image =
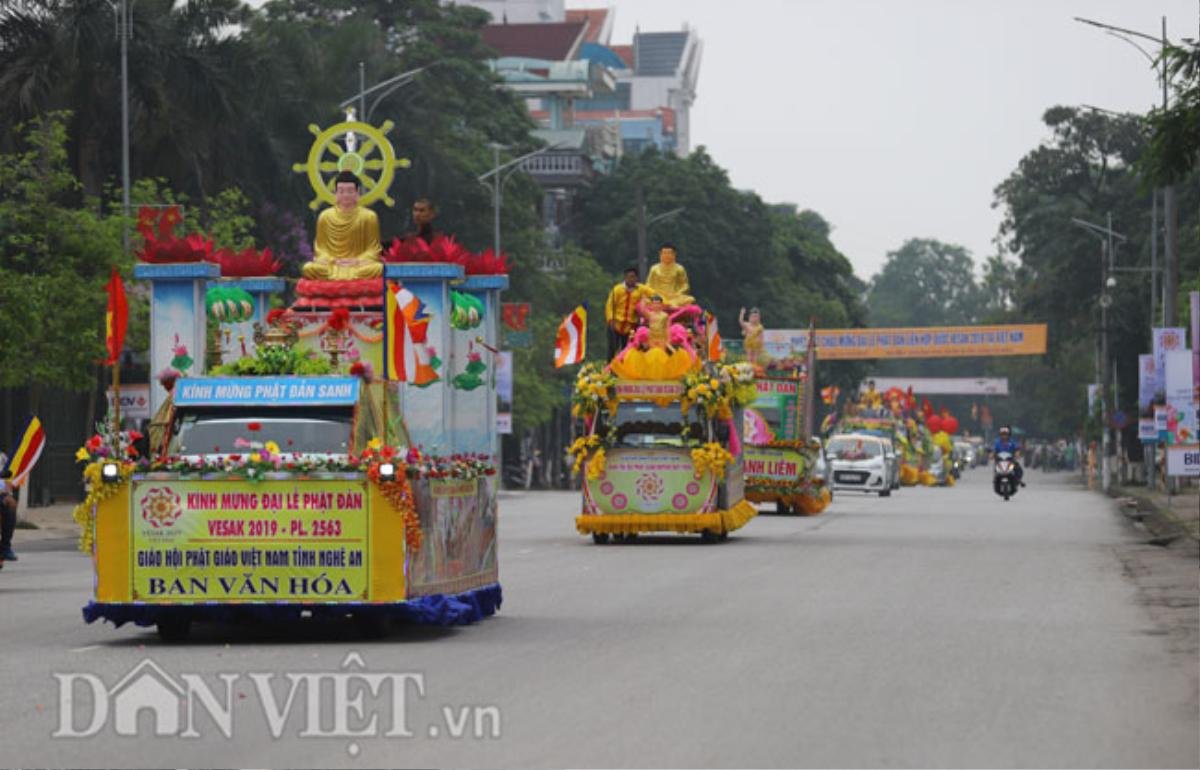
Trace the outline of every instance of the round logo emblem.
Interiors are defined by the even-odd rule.
[[[182,513],[179,494],[168,488],[151,488],[142,499],[141,508],[142,518],[155,529],[171,527],[178,520]]]

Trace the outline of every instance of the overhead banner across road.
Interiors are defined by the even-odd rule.
[[[1044,354],[1046,350],[1047,324],[1024,324],[1019,325],[853,329],[818,329],[815,333],[818,359],[825,360],[1011,356]],[[794,359],[803,355],[808,345],[809,330],[768,330],[764,332],[764,350],[772,359]]]

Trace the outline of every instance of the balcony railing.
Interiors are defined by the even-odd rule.
[[[585,163],[582,155],[544,154],[530,158],[522,163],[523,170],[534,176],[580,176],[588,174],[591,170],[590,165]]]

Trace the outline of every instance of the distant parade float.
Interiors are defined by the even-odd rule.
[[[830,500],[814,472],[819,445],[806,435],[805,403],[811,396],[811,380],[801,365],[768,373],[761,360],[728,363],[715,318],[693,302],[685,268],[677,261],[676,248],[668,244],[660,250],[660,260],[650,271],[646,285],[637,284],[637,270],[626,270],[625,282],[615,285],[606,303],[611,361],[583,365],[576,379],[572,409],[579,431],[569,451],[574,470],[582,476],[582,509],[575,521],[577,531],[599,543],[628,541],[644,533],[689,533],[713,542],[724,540],[757,514],[754,502],[773,502],[781,512],[818,513]],[[576,341],[583,326],[568,316],[560,332],[559,366],[582,361],[583,351]]]
[[[848,400],[840,416],[835,412],[830,415],[823,427],[828,434],[864,434],[890,439],[900,457],[900,481],[903,486],[952,486],[956,483],[953,471],[953,441],[950,437],[959,429],[958,420],[944,410],[938,415],[928,401],[918,403],[912,392],[893,388],[881,394],[875,391],[873,383],[868,383],[858,401]]]
[[[94,599],[83,609],[84,619],[157,626],[164,639],[182,638],[194,621],[315,617],[347,618],[376,635],[394,618],[433,624],[466,624],[493,614],[501,604],[497,557],[496,399],[491,357],[498,343],[499,293],[509,285],[503,256],[468,252],[448,237],[398,239],[385,251],[379,242],[378,217],[363,204],[386,197],[393,169],[402,168],[385,133],[351,118],[316,135],[305,171],[314,185],[314,206],[329,203],[318,219],[314,260],[306,265],[292,306],[271,308],[286,286],[269,251],[223,251],[201,234],[176,235],[178,209],[144,210],[138,218],[143,242],[133,277],[149,282],[153,419],[147,436],[121,428],[118,412],[78,451],[89,493],[74,515],[81,528],[80,548],[93,556],[96,574]],[[110,299],[109,349],[120,351],[124,324]],[[360,156],[363,145],[381,157]]]

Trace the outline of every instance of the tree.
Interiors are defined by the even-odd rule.
[[[876,327],[958,325],[975,322],[977,315],[977,289],[974,279],[974,266],[970,254],[965,248],[931,239],[909,239],[899,250],[889,253],[883,269],[871,281],[867,302],[872,325]]]
[[[402,73],[425,68],[411,83],[381,98],[377,93],[367,98],[370,122],[377,125],[389,118],[396,124],[388,136],[399,156],[411,158],[412,167],[398,171],[390,193],[399,202],[395,208],[377,207],[385,240],[409,230],[408,204],[417,197],[432,197],[439,210],[437,226],[476,250],[492,244],[491,194],[475,178],[492,167],[491,141],[509,145],[514,155],[536,147],[528,132],[534,127],[522,103],[502,87],[485,62],[492,53],[483,45],[479,30],[487,23],[488,15],[470,7],[440,4],[434,0],[377,0],[373,2],[290,0],[272,0],[251,20],[248,37],[257,49],[271,51],[282,82],[295,83],[304,100],[277,105],[268,119],[281,155],[294,162],[305,159],[312,137],[302,128],[310,122],[325,127],[344,118],[337,104],[359,92],[358,62],[363,61],[369,87]],[[504,189],[503,244],[522,268],[533,269],[538,251],[536,207],[541,195],[529,178],[519,175]],[[304,176],[288,171],[283,199],[298,210],[312,198]]]
[[[1112,257],[1117,267],[1150,267],[1150,202],[1146,181],[1138,172],[1149,142],[1142,123],[1136,118],[1054,106],[1043,115],[1051,138],[1025,155],[1011,175],[995,189],[995,204],[1005,210],[999,237],[1002,247],[1017,259],[1008,320],[1049,323],[1048,356],[1042,367],[1034,367],[1038,397],[1029,408],[1044,425],[1063,425],[1062,413],[1083,416],[1084,383],[1095,380],[1094,358],[1101,317],[1100,309],[1102,244],[1096,236],[1073,223],[1072,218],[1104,224],[1111,213],[1114,229],[1126,236]],[[1122,400],[1116,407],[1133,414],[1137,388],[1136,355],[1148,351],[1151,320],[1147,298],[1147,278],[1137,274],[1117,273],[1108,316],[1108,348],[1117,372]],[[1193,171],[1176,186],[1183,241],[1194,244],[1200,213],[1200,175]],[[1200,250],[1180,244],[1181,270],[1185,276],[1200,271]],[[1010,368],[1011,361],[993,362],[994,372]],[[1028,402],[1033,396],[1028,390],[1017,398]]]
[[[132,33],[129,42],[131,169],[133,175],[167,177],[197,197],[228,185],[232,178],[269,180],[275,168],[267,134],[258,118],[265,92],[276,91],[274,99],[282,98],[262,55],[229,30],[246,21],[248,10],[237,0],[208,0],[178,4],[172,0],[146,0],[131,7]],[[113,6],[105,0],[33,0],[0,10],[0,126],[10,130],[14,124],[55,109],[70,109],[73,116],[69,127],[71,164],[85,194],[99,196],[107,179],[117,175],[121,151],[119,39],[115,31]]]
[[[92,198],[83,206],[76,205],[79,183],[67,168],[66,135],[67,115],[55,113],[22,127],[23,144],[16,153],[0,155],[0,338],[5,340],[0,387],[32,387],[36,406],[38,393],[50,387],[79,392],[93,389],[96,379],[96,362],[103,357],[102,329],[105,301],[103,286],[112,267],[128,268],[121,254],[120,218],[100,214],[98,203]],[[146,327],[140,326],[143,345]]]
[[[641,187],[650,216],[683,207],[683,213],[654,225],[648,235],[650,263],[656,261],[658,243],[673,242],[688,273],[692,292],[700,304],[715,313],[730,336],[735,336],[739,308],[758,306],[768,328],[804,328],[814,316],[824,326],[861,324],[863,313],[856,297],[860,289],[849,262],[829,241],[829,226],[813,211],[796,212],[795,206],[768,207],[755,193],[733,189],[725,172],[701,147],[686,158],[651,151],[623,159],[613,175],[598,179],[583,203],[579,236],[582,243],[614,277],[637,258],[637,189]]]
[[[1200,157],[1200,47],[1193,43],[1190,48],[1166,46],[1160,55],[1170,81],[1174,81],[1173,91],[1174,103],[1165,109],[1156,109],[1150,113],[1149,122],[1152,133],[1150,144],[1141,164],[1153,184],[1167,184],[1179,181],[1195,169]]]

